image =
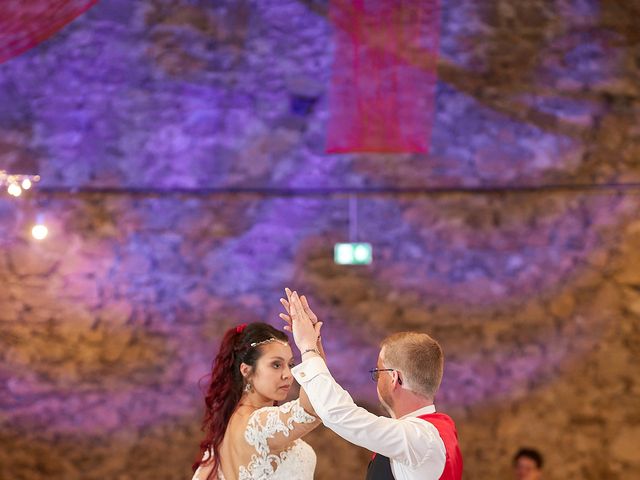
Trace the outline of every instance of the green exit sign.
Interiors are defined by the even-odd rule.
[[[366,265],[372,263],[372,246],[368,243],[337,243],[334,247],[334,260],[336,264],[345,265]]]

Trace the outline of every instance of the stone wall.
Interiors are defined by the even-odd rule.
[[[197,1],[103,1],[49,42],[0,67],[0,155],[29,156],[40,161],[42,188],[23,199],[0,198],[0,479],[187,479],[197,449],[202,400],[197,381],[206,374],[224,328],[241,322],[267,320],[277,325],[278,299],[287,284],[308,293],[323,320],[330,367],[359,402],[376,410],[375,388],[365,371],[375,363],[378,342],[388,333],[409,329],[428,331],[441,341],[448,359],[438,405],[458,422],[467,479],[509,478],[510,458],[519,445],[539,447],[547,459],[547,479],[627,479],[640,468],[640,376],[634,362],[640,350],[640,195],[631,185],[640,179],[640,108],[637,9],[630,1],[442,2],[441,60],[431,155],[324,155],[332,45],[326,3],[307,0]],[[361,478],[370,454],[319,428],[309,439],[319,455],[317,479]],[[349,237],[349,197],[331,189],[357,189],[358,237],[373,244],[375,261],[371,267],[344,267],[333,264],[332,245]],[[301,85],[320,95],[308,116],[293,114],[289,104]],[[51,233],[43,243],[31,239],[29,229],[37,213],[44,213]],[[326,194],[287,196],[281,189],[325,189]]]

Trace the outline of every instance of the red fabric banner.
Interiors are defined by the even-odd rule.
[[[335,51],[330,93],[330,116],[328,125],[326,149],[328,153],[369,152],[389,153],[398,152],[428,152],[434,109],[437,55],[439,46],[439,0],[331,0],[330,16],[335,28]]]
[[[24,52],[46,40],[95,4],[99,0],[2,0],[0,7],[0,64]]]

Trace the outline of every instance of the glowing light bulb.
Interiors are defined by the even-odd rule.
[[[7,191],[11,196],[17,197],[21,195],[22,192],[22,188],[17,184],[13,183],[8,186]]]
[[[36,220],[34,225],[31,231],[33,237],[37,240],[42,240],[48,236],[48,229],[45,223],[44,218],[44,214],[39,212],[36,216]]]
[[[33,237],[37,240],[41,240],[45,239],[48,235],[48,228],[43,224],[38,224],[34,225],[31,232]]]
[[[31,188],[32,184],[31,180],[27,178],[23,180],[21,184],[23,190],[28,190]]]

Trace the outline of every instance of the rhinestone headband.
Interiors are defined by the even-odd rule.
[[[250,344],[250,347],[256,347],[260,346],[264,344],[270,343],[275,341],[280,343],[283,345],[287,346],[289,342],[282,341],[274,337],[271,337],[267,339],[259,342],[254,342]]]

